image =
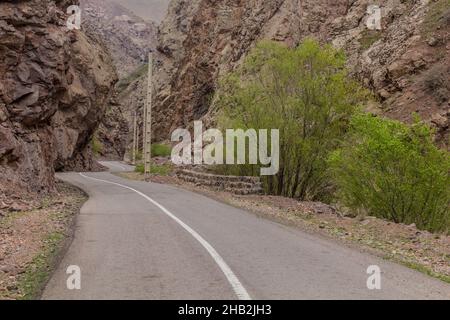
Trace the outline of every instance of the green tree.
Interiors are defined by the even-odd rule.
[[[366,92],[355,82],[349,79],[345,66],[346,59],[343,53],[329,45],[322,46],[314,40],[308,38],[296,48],[291,49],[279,43],[267,41],[262,42],[250,53],[241,67],[223,79],[217,95],[216,104],[221,110],[219,122],[223,128],[262,129],[280,129],[280,171],[276,176],[264,178],[265,187],[269,193],[309,200],[322,200],[330,194],[330,187],[327,176],[326,163],[329,153],[338,147],[347,129],[351,117],[358,108],[359,103],[366,98]],[[221,168],[228,173],[247,175],[259,174],[259,166],[249,165]]]
[[[329,161],[338,190],[337,195],[340,202],[349,208],[362,210],[371,215],[391,220],[398,223],[415,224],[420,228],[432,231],[448,231],[450,227],[450,213],[449,209],[450,197],[450,157],[447,151],[438,149],[433,143],[433,132],[429,127],[418,122],[411,126],[392,120],[362,114],[356,116],[352,119],[351,128],[348,139],[341,149],[334,152]]]

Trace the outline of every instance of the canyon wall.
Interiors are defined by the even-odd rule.
[[[448,78],[450,71],[450,0],[429,1],[425,0],[378,0],[196,0],[190,1],[172,0],[167,17],[159,28],[155,75],[155,111],[154,126],[156,140],[167,139],[175,128],[190,126],[193,120],[208,117],[211,112],[214,94],[219,77],[236,67],[258,40],[265,39],[280,41],[289,46],[296,46],[304,37],[314,37],[323,42],[330,42],[346,51],[348,63],[351,74],[374,92],[380,102],[371,106],[371,111],[405,121],[410,121],[412,112],[416,112],[435,125],[442,136],[448,133],[449,117],[450,84]],[[369,17],[367,9],[370,4],[378,4],[382,10],[382,31],[369,31],[365,23]]]
[[[30,0],[24,1],[0,2],[0,194],[3,198],[11,194],[52,191],[54,184],[54,170],[75,169],[79,170],[92,169],[95,165],[90,152],[89,143],[105,112],[116,77],[112,62],[106,50],[96,41],[79,30],[68,30],[66,26],[67,15],[66,8],[79,1]]]

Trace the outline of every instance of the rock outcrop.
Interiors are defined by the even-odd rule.
[[[337,47],[344,49],[348,56],[348,64],[353,76],[360,80],[378,96],[381,104],[374,111],[405,121],[411,120],[411,114],[415,112],[436,125],[443,136],[448,132],[450,88],[448,78],[450,63],[450,5],[448,0],[413,0],[409,1],[395,0],[376,1],[370,0],[266,0],[262,1],[234,0],[194,0],[190,1],[172,0],[168,15],[160,27],[158,37],[158,62],[155,68],[155,82],[156,100],[154,122],[155,135],[157,139],[166,139],[174,128],[189,126],[193,120],[205,117],[211,109],[212,100],[219,77],[237,66],[256,42],[262,39],[272,39],[295,47],[304,37],[314,37],[323,42],[331,42]],[[367,7],[373,4],[379,5],[382,10],[382,31],[368,30],[366,23],[369,17]]]
[[[77,169],[90,169],[95,165],[89,147],[90,140],[105,112],[116,77],[109,55],[102,46],[79,30],[68,30],[66,26],[67,15],[66,11],[67,7],[79,1],[30,0],[26,1],[0,2],[0,194],[4,196],[11,193],[26,192],[45,192],[54,189],[54,170]]]
[[[139,17],[129,10],[113,1],[101,0],[81,0],[82,18],[83,29],[90,34],[95,34],[101,39],[109,50],[118,74],[120,78],[124,78],[135,70],[145,62],[147,61],[148,53],[156,48],[156,37],[157,27],[155,23],[146,21]]]
[[[96,37],[105,44],[110,53],[120,79],[116,89],[117,94],[108,108],[106,115],[102,121],[96,134],[96,141],[98,141],[98,157],[108,159],[122,160],[127,154],[127,148],[131,149],[134,117],[135,111],[142,115],[142,108],[146,95],[146,72],[142,72],[146,67],[149,52],[155,50],[157,26],[154,22],[144,20],[128,9],[113,1],[101,0],[81,0],[83,25],[84,30]],[[162,12],[166,7],[165,0],[145,4],[153,8],[159,5],[158,10]],[[133,8],[139,3],[130,3]],[[140,132],[142,127],[141,121],[139,121]]]

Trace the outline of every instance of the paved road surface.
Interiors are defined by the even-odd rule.
[[[77,220],[74,240],[63,260],[44,291],[43,299],[288,299],[434,299],[439,298],[450,299],[450,286],[444,283],[412,270],[287,226],[281,225],[199,195],[170,186],[125,180],[110,173],[62,173],[58,177],[83,189],[89,194],[90,200],[84,205]],[[371,265],[378,265],[382,271],[382,290],[368,291],[366,269]],[[81,267],[81,290],[68,290],[66,286],[66,270],[71,264]],[[118,163],[106,163],[114,170],[122,171],[129,169]]]

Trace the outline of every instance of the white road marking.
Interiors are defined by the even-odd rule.
[[[105,180],[95,178],[87,176],[81,173],[78,173],[84,178],[98,181],[106,183],[111,184],[125,188],[135,192],[141,196],[163,211],[167,215],[175,221],[195,238],[207,251],[211,256],[222,271],[233,289],[235,293],[240,300],[252,300],[249,294],[237,277],[230,268],[224,260],[214,248],[214,247],[207,242],[203,237],[164,207],[154,200],[143,193],[128,186],[113,182]]]

